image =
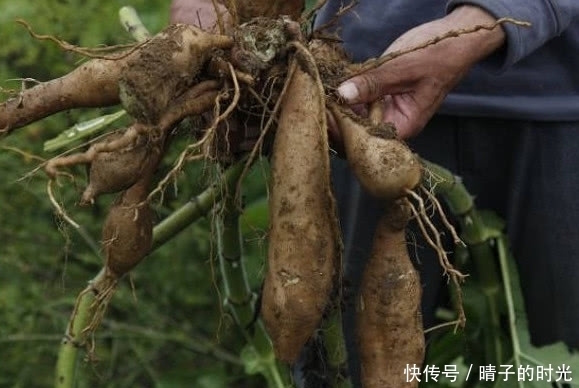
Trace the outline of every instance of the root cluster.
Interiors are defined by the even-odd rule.
[[[376,120],[381,114],[372,110],[370,119],[361,119],[340,103],[333,93],[340,81],[363,69],[381,64],[386,58],[359,66],[352,65],[335,40],[318,34],[304,37],[300,24],[295,22],[304,2],[272,2],[228,1],[229,10],[236,21],[244,21],[228,33],[212,34],[188,25],[172,25],[148,40],[133,47],[118,48],[114,54],[99,55],[61,78],[39,84],[0,104],[0,137],[29,123],[65,109],[121,104],[133,119],[132,124],[93,140],[85,151],[65,154],[48,160],[42,167],[50,179],[49,194],[59,213],[72,223],[52,194],[52,183],[75,165],[88,165],[89,181],[79,201],[81,205],[91,205],[103,194],[118,194],[103,225],[102,245],[105,256],[105,279],[102,284],[89,286],[83,293],[95,292],[94,317],[83,332],[93,333],[101,320],[119,279],[141,262],[151,249],[153,218],[150,203],[172,183],[190,160],[209,159],[230,164],[249,153],[246,170],[259,153],[273,154],[271,193],[272,229],[263,310],[279,358],[294,362],[303,345],[319,325],[334,290],[340,287],[340,244],[330,188],[326,113],[330,115],[345,135],[344,146],[346,156],[364,187],[371,193],[383,199],[394,213],[413,214],[430,245],[437,251],[442,268],[458,288],[465,276],[453,268],[440,241],[440,234],[431,223],[418,188],[421,177],[421,165],[417,158],[396,136],[395,130]],[[188,140],[166,177],[158,177],[155,172],[177,136],[186,136]],[[397,245],[385,247],[404,259],[400,244],[405,244],[399,230],[386,219],[382,235]],[[192,118],[205,125],[186,131],[176,129],[179,123]],[[391,301],[371,300],[374,311],[381,311],[395,305]],[[409,284],[418,284],[407,267],[392,264],[403,278],[408,274]],[[419,298],[406,307],[409,319],[416,320]],[[363,316],[360,321],[376,325],[376,316]],[[443,215],[437,201],[427,192],[421,192],[434,203],[438,212]],[[443,216],[444,223],[459,244],[453,228]],[[269,9],[257,18],[254,6]],[[367,282],[376,288],[381,282],[373,278]],[[293,17],[276,17],[283,9]],[[390,276],[390,270],[379,267],[379,273]],[[364,297],[368,306],[374,290]],[[464,312],[460,309],[459,322],[464,323]],[[377,352],[384,354],[385,344]]]

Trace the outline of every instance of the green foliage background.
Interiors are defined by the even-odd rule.
[[[176,239],[154,253],[132,273],[133,291],[126,279],[122,284],[97,335],[97,363],[82,362],[78,387],[263,387],[263,381],[245,375],[239,356],[243,344],[231,321],[224,311],[216,285],[219,280],[213,256],[209,217],[191,226]],[[42,172],[30,174],[40,162],[35,155],[45,158],[55,156],[43,154],[42,143],[78,121],[92,118],[111,110],[93,109],[58,114],[22,129],[0,142],[0,304],[0,387],[52,387],[56,354],[77,294],[98,271],[103,263],[86,241],[56,218],[46,195],[47,180]],[[77,45],[92,47],[131,42],[131,37],[122,29],[117,16],[120,6],[131,5],[137,9],[146,26],[154,33],[168,23],[169,0],[100,1],[96,0],[52,0],[24,1],[0,0],[0,86],[3,90],[2,101],[22,86],[16,78],[30,78],[42,81],[61,76],[75,67],[83,58],[62,51],[52,42],[34,40],[14,19],[25,19],[37,33],[53,35]],[[247,253],[252,284],[257,288],[264,250],[263,241],[267,220],[263,183],[263,170],[258,168],[253,174],[245,194],[248,207],[244,220]],[[75,206],[84,185],[84,171],[78,170],[79,179],[74,182],[64,179],[56,194],[72,217],[86,228],[92,242],[98,244],[101,223],[111,197],[100,200],[93,209]],[[203,189],[211,175],[201,166],[190,166],[180,180],[178,193],[168,193],[166,204],[156,209],[160,219]]]

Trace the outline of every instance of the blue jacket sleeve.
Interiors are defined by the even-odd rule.
[[[503,24],[507,37],[507,44],[505,54],[498,66],[499,70],[504,70],[531,53],[549,40],[561,34],[568,28],[574,17],[579,17],[579,0],[450,0],[447,5],[447,12],[451,11],[454,7],[465,4],[475,5],[484,9],[497,18],[508,17],[532,23],[530,27],[522,27],[507,23]]]

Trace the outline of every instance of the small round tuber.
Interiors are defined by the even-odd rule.
[[[149,152],[149,147],[144,135],[140,135],[128,146],[116,151],[97,152],[89,167],[89,183],[82,195],[81,204],[92,203],[97,196],[102,194],[119,192],[128,188],[138,181],[141,175]],[[100,142],[93,145],[92,148],[118,140],[124,135],[121,133],[115,132],[108,136]]]
[[[122,193],[112,206],[103,225],[102,236],[102,241],[106,259],[106,270],[118,278],[120,278],[143,260],[150,251],[152,243],[153,212],[146,200],[148,192],[148,178],[140,181]]]
[[[385,199],[395,199],[405,196],[407,191],[412,189],[420,183],[422,169],[419,160],[404,143],[396,138],[395,129],[387,123],[374,124],[369,120],[358,116],[346,108],[330,102],[329,107],[341,133],[347,158],[350,165],[361,184],[371,195]]]

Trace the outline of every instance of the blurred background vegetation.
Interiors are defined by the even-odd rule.
[[[238,354],[244,343],[222,307],[222,301],[216,287],[219,275],[212,258],[213,248],[210,236],[210,219],[205,217],[172,241],[156,251],[132,272],[133,290],[125,277],[110,306],[105,320],[97,335],[97,364],[81,362],[79,387],[263,387],[262,379],[246,376]],[[46,194],[47,177],[41,172],[30,174],[44,158],[56,156],[42,152],[42,143],[77,122],[115,111],[108,109],[90,109],[58,114],[22,129],[0,142],[0,269],[0,387],[48,387],[53,385],[55,362],[61,339],[78,293],[102,266],[101,260],[85,240],[56,217]],[[64,52],[51,42],[34,40],[15,19],[25,19],[38,34],[53,35],[76,45],[92,47],[133,42],[118,21],[118,10],[127,4],[135,7],[151,32],[158,32],[168,21],[170,0],[127,0],[121,1],[77,0],[48,0],[26,1],[0,0],[0,101],[21,88],[20,77],[43,81],[61,76],[75,67],[82,59],[77,55]],[[243,222],[251,283],[256,289],[265,249],[263,242],[267,221],[263,170],[257,168],[245,190],[247,209]],[[77,202],[84,183],[83,178],[73,183],[64,178],[56,196],[74,219],[86,228],[92,242],[98,244],[101,224],[111,198],[102,198],[93,208],[79,208]],[[156,209],[161,219],[185,201],[204,189],[210,175],[200,166],[190,166],[178,183],[179,193],[169,193],[163,206]],[[84,177],[84,171],[78,169],[78,177]]]

